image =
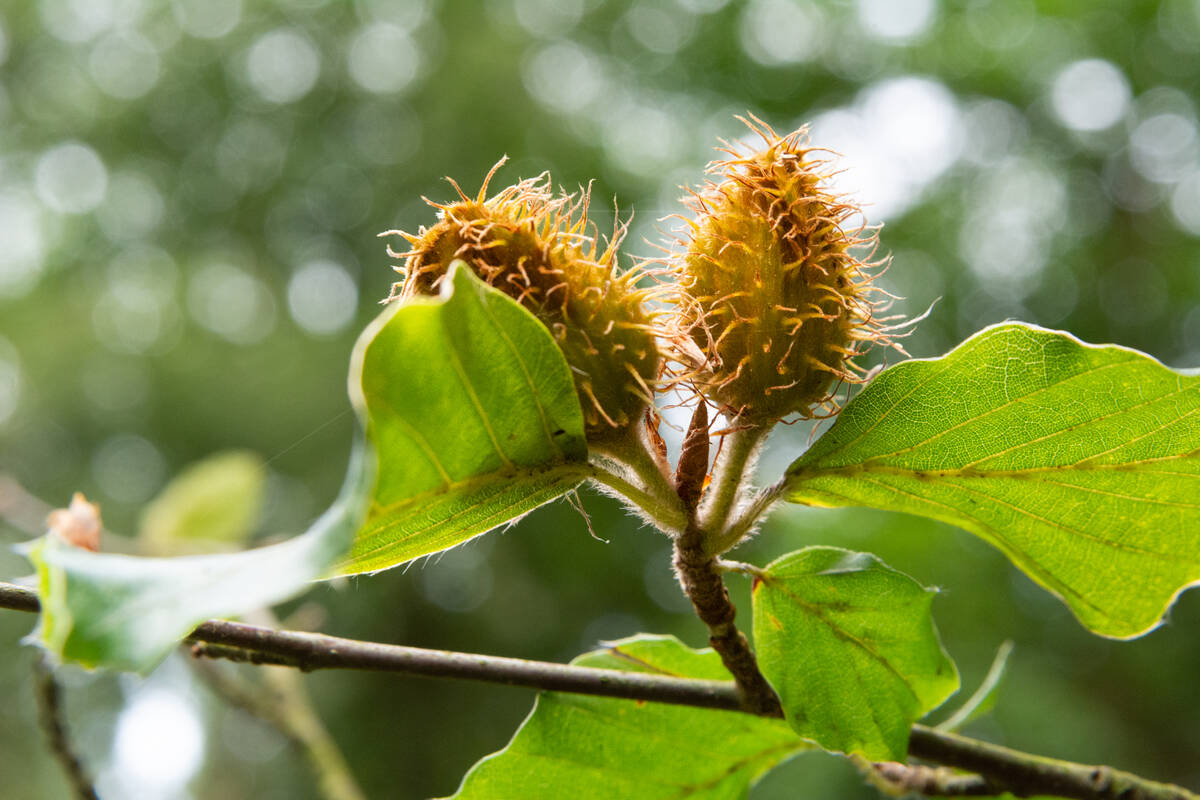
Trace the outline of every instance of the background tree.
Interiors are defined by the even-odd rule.
[[[0,154],[0,467],[36,495],[62,504],[77,487],[101,502],[113,530],[137,530],[139,510],[173,472],[214,451],[247,446],[267,459],[268,498],[258,530],[263,537],[297,531],[335,495],[352,426],[342,389],[348,347],[394,278],[374,233],[431,221],[420,196],[447,197],[446,173],[470,190],[503,152],[507,180],[548,170],[568,187],[599,176],[592,193],[636,212],[631,242],[659,241],[656,218],[678,210],[679,183],[697,184],[716,137],[742,135],[731,114],[752,111],[783,130],[812,121],[816,141],[847,153],[845,188],[857,190],[895,263],[883,279],[911,316],[944,297],[906,346],[916,356],[936,355],[985,324],[1014,317],[1140,348],[1175,366],[1195,366],[1200,345],[1194,237],[1200,230],[1199,138],[1192,96],[1200,20],[1191,2],[683,2],[221,2],[10,4],[0,10]],[[878,553],[896,567],[947,591],[938,624],[970,687],[980,679],[1002,639],[1017,643],[1003,698],[979,732],[1029,750],[1121,766],[1181,784],[1196,785],[1196,598],[1184,595],[1168,627],[1132,644],[1098,640],[986,546],[934,523],[869,512],[816,513],[781,510],[744,557],[760,561],[814,540]],[[697,646],[706,636],[673,585],[665,543],[635,530],[613,503],[585,496],[598,542],[568,504],[545,507],[506,535],[488,537],[413,570],[313,592],[328,628],[348,636],[558,660],[639,629],[673,632]],[[109,787],[124,779],[142,796],[173,796],[190,777],[193,797],[312,796],[308,775],[276,734],[221,704],[171,666],[147,685],[74,672],[66,692],[82,748]],[[526,692],[365,676],[315,675],[309,682],[320,711],[370,796],[449,794],[473,761],[503,744],[530,704]],[[8,713],[0,723],[0,769],[14,797],[59,796],[63,781],[33,730],[31,652],[15,648],[29,620],[1,615]],[[813,754],[770,776],[754,796],[871,796],[844,764]],[[155,721],[204,736],[203,760],[189,761],[186,747],[151,758]],[[798,425],[778,436],[777,472],[810,434]],[[8,577],[28,568],[7,554],[0,563]],[[16,520],[10,490],[0,500]]]

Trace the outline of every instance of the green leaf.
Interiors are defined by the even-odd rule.
[[[883,564],[873,555],[829,547],[810,547],[776,560],[756,577],[753,595],[755,644],[762,672],[779,694],[787,720],[799,734],[828,750],[861,755],[873,760],[905,761],[911,724],[949,697],[959,686],[957,671],[940,644],[929,608],[935,591],[926,589],[909,577]]]
[[[787,470],[787,499],[824,506],[862,506],[913,513],[958,525],[994,544],[1034,580],[1063,599],[1082,622],[1094,632],[1116,638],[1133,638],[1156,627],[1178,594],[1200,579],[1200,379],[1173,371],[1145,355],[1122,347],[1087,345],[1069,335],[1022,324],[1003,324],[983,330],[940,359],[907,361],[884,371],[844,408],[833,428]]]
[[[458,800],[561,800],[605,800],[618,797],[627,800],[660,800],[664,798],[719,800],[746,797],[751,786],[769,769],[809,747],[781,721],[724,711],[569,694],[547,693],[540,695],[532,711],[505,749],[478,762],[467,775],[454,797]],[[710,680],[731,680],[713,650],[691,650],[672,637],[642,635],[610,644],[608,649],[583,655],[572,662],[578,665]]]
[[[338,501],[305,533],[281,543],[244,552],[171,558],[151,558],[91,552],[71,546],[52,533],[26,546],[25,553],[37,569],[41,612],[32,639],[61,660],[76,662],[88,668],[100,666],[147,673],[199,623],[213,617],[230,616],[285,600],[322,575],[347,549],[361,521],[372,479],[372,458],[364,457],[359,447],[351,457],[351,467]]]
[[[284,600],[332,571],[355,572],[379,569],[451,546],[510,520],[576,486],[587,474],[582,415],[566,362],[544,326],[512,300],[482,284],[469,270],[455,267],[440,297],[391,307],[358,340],[350,371],[350,396],[367,435],[353,453],[347,479],[338,502],[304,534],[279,544],[238,553],[170,558],[147,558],[90,552],[71,547],[52,534],[29,545],[25,551],[37,570],[43,611],[33,638],[58,657],[86,665],[147,672],[199,623],[211,617],[231,616]],[[235,481],[236,475],[193,475],[181,479],[186,487],[148,516],[179,533],[194,518],[216,514],[210,482]],[[230,513],[221,523],[229,536],[248,514],[242,487],[239,513]]]
[[[336,568],[342,575],[377,571],[448,548],[509,521],[576,487],[587,475],[583,416],[569,367],[547,328],[516,302],[478,280],[462,262],[454,262],[440,298],[412,300],[385,313],[364,335],[370,339],[361,356],[362,385],[368,414],[367,432],[379,452],[379,478],[366,522],[347,559]]]
[[[176,554],[183,550],[207,549],[244,542],[252,532],[261,510],[266,478],[266,468],[260,456],[250,451],[230,451],[214,455],[189,466],[170,482],[143,510],[138,539],[155,553]]]

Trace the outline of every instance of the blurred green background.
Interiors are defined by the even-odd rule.
[[[448,198],[447,174],[471,193],[502,153],[511,156],[495,186],[546,171],[569,189],[592,180],[598,229],[612,229],[612,203],[635,215],[627,252],[651,256],[684,184],[696,184],[718,138],[745,134],[732,115],[752,111],[783,132],[811,122],[814,142],[845,154],[837,184],[864,203],[894,261],[883,280],[910,316],[942,298],[906,345],[914,356],[938,355],[981,326],[1013,317],[1143,349],[1174,367],[1200,366],[1200,150],[1195,93],[1200,74],[1200,3],[1193,0],[641,0],[0,0],[0,468],[34,495],[59,506],[77,489],[101,504],[110,530],[135,531],[142,506],[182,467],[216,451],[247,447],[270,464],[260,536],[297,533],[332,500],[346,464],[352,425],[344,389],[349,349],[395,277],[377,232],[432,222],[421,196]],[[943,592],[934,613],[970,691],[1005,638],[1017,644],[998,709],[971,732],[1027,750],[1119,766],[1200,789],[1200,596],[1184,595],[1163,628],[1131,644],[1090,637],[1062,606],[976,539],[937,524],[869,512],[780,509],[739,557],[762,562],[809,542],[867,549]],[[672,632],[697,647],[706,639],[671,580],[667,542],[594,493],[583,497],[597,537],[564,501],[539,510],[516,526],[405,569],[319,588],[284,610],[322,608],[325,632],[397,643],[558,660],[635,631]],[[146,680],[68,671],[66,701],[80,745],[106,798],[316,798],[305,764],[271,728],[221,703],[176,659]],[[321,714],[370,798],[417,798],[451,793],[470,763],[505,744],[534,699],[524,690],[357,674],[315,674],[306,679]],[[0,613],[0,774],[5,798],[67,798],[68,789],[36,728],[25,614]],[[839,759],[802,756],[762,782],[754,798],[874,797]],[[799,424],[774,436],[763,470],[777,473],[810,439]],[[28,567],[5,547],[0,576],[11,580]],[[28,533],[3,525],[3,543],[17,543]],[[733,579],[743,609],[748,587]]]

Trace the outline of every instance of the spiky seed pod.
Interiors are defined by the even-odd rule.
[[[680,296],[676,317],[688,370],[681,378],[696,385],[728,415],[749,424],[769,424],[795,413],[812,418],[830,410],[833,393],[841,382],[857,380],[860,373],[852,360],[869,343],[886,338],[886,331],[875,321],[871,268],[878,265],[861,261],[856,253],[868,258],[876,243],[873,229],[846,230],[860,209],[828,190],[826,164],[807,143],[805,128],[781,138],[760,120],[742,120],[765,141],[761,150],[725,146],[728,158],[711,163],[707,171],[716,177],[684,201],[695,216],[674,260]]]
[[[490,171],[477,197],[469,198],[451,181],[460,198],[444,204],[425,201],[438,210],[437,223],[414,234],[386,232],[403,236],[411,246],[406,253],[388,253],[403,258],[403,280],[394,285],[389,300],[433,293],[455,259],[465,260],[482,280],[517,300],[549,328],[570,365],[583,409],[589,443],[596,444],[637,427],[650,401],[661,363],[652,318],[645,304],[648,291],[637,286],[639,274],[616,271],[616,252],[625,230],[619,226],[602,249],[587,220],[588,192],[572,195],[552,193],[548,174],[516,183],[487,198],[487,186],[503,160]]]

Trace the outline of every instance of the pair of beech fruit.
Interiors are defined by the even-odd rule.
[[[459,200],[440,205],[436,225],[405,236],[411,249],[391,255],[404,260],[390,300],[433,293],[455,259],[462,259],[487,283],[517,300],[549,328],[570,365],[583,409],[589,449],[618,457],[646,435],[659,446],[653,395],[671,387],[691,387],[727,419],[728,428],[767,427],[792,414],[811,418],[832,411],[833,394],[843,382],[859,380],[861,372],[852,359],[887,334],[877,321],[870,259],[876,232],[853,224],[860,210],[828,190],[827,163],[807,144],[803,129],[782,138],[759,120],[746,122],[764,140],[761,149],[725,145],[722,158],[709,165],[710,182],[687,197],[686,232],[663,257],[645,261],[629,271],[617,271],[617,249],[625,230],[620,226],[602,247],[587,219],[588,194],[553,193],[548,174],[525,180],[486,196],[495,167],[474,199],[458,190]]]

